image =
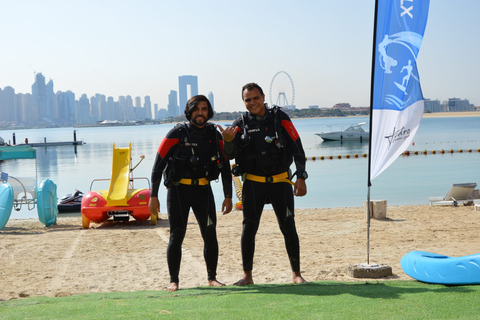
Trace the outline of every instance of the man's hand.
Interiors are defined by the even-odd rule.
[[[305,195],[306,195],[307,191],[306,182],[305,184],[305,179],[297,178],[294,188],[294,195],[297,196],[301,197]]]
[[[236,127],[226,127],[225,129],[220,125],[216,125],[219,129],[222,135],[225,142],[230,142],[234,139],[235,135],[239,129],[236,125]]]
[[[157,217],[160,210],[160,204],[158,198],[159,197],[150,197],[149,204],[149,209],[150,213],[156,215]]]
[[[222,211],[223,215],[228,214],[232,209],[233,208],[232,203],[232,198],[225,198],[222,205]]]

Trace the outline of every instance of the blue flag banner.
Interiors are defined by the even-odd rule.
[[[410,145],[419,126],[424,110],[424,104],[416,62],[426,26],[429,6],[429,0],[378,0],[376,16],[375,42],[373,70],[373,84],[371,114],[370,151],[370,181],[386,169]]]

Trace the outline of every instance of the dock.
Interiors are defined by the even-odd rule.
[[[42,147],[55,146],[74,145],[82,145],[86,143],[83,141],[59,141],[57,142],[45,142],[35,143],[21,144],[23,145],[27,145],[33,147]]]
[[[30,142],[26,137],[25,142],[26,143],[18,144],[16,142],[16,138],[15,133],[12,134],[12,138],[13,142],[12,146],[22,146],[39,147],[60,146],[72,145],[74,146],[81,145],[85,144],[85,142],[81,140],[77,140],[76,135],[76,130],[74,130],[73,133],[73,141],[61,141],[47,142],[47,138],[45,136],[43,142]]]

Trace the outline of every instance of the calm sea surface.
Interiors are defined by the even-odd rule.
[[[387,205],[405,205],[428,204],[428,197],[444,195],[452,183],[476,182],[480,184],[480,155],[477,151],[480,147],[480,117],[469,117],[465,118],[424,118],[409,152],[419,151],[419,155],[401,156],[389,167],[372,181],[371,199],[387,200]],[[72,141],[74,129],[78,140],[83,140],[87,144],[76,146],[37,147],[37,163],[38,181],[48,178],[56,183],[59,198],[78,189],[86,193],[90,188],[93,179],[110,179],[111,172],[113,143],[118,147],[127,147],[132,144],[132,160],[135,165],[140,159],[140,155],[145,155],[145,160],[134,170],[134,177],[146,177],[150,180],[150,174],[157,148],[165,135],[173,126],[173,124],[122,127],[62,128],[10,130],[0,130],[0,136],[9,141],[15,133],[17,143],[23,143],[26,137],[32,142]],[[352,142],[342,144],[338,142],[325,142],[313,133],[344,129],[351,124],[369,121],[368,116],[357,118],[326,118],[293,120],[301,137],[307,157],[333,156],[333,160],[325,160],[307,161],[307,169],[309,176],[307,183],[308,194],[304,197],[296,199],[296,208],[356,207],[362,205],[367,196],[367,176],[368,160],[360,156],[368,151],[368,143]],[[16,177],[35,177],[35,160],[7,160],[0,163],[0,170]],[[37,218],[37,211],[23,209],[19,212],[13,211],[11,219]],[[216,199],[218,211],[221,207],[223,199],[221,182],[212,184]],[[165,199],[167,191],[162,187],[160,191],[161,212],[166,213]],[[95,183],[92,190],[107,189],[109,184]],[[149,188],[147,181],[143,180],[138,182],[135,186]],[[438,154],[432,155],[431,150],[436,150]],[[446,151],[443,155],[438,152],[442,149]],[[358,154],[360,158],[353,158],[353,154]],[[346,159],[344,155],[351,155],[351,159]],[[421,154],[424,150],[428,151],[427,155]],[[448,153],[450,149],[454,150],[454,154]],[[336,159],[339,154],[343,159]],[[230,124],[228,121],[219,124]]]

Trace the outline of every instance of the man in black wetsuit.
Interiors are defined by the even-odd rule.
[[[245,115],[234,121],[232,126],[224,129],[219,126],[225,141],[224,150],[229,159],[235,158],[238,166],[233,169],[233,173],[237,175],[241,174],[244,180],[242,193],[243,211],[243,227],[241,243],[244,277],[234,284],[239,285],[254,284],[252,275],[255,239],[263,209],[265,203],[271,203],[275,212],[279,226],[283,235],[293,274],[293,283],[301,283],[306,282],[300,273],[299,248],[299,240],[295,225],[294,214],[294,195],[303,197],[306,193],[306,185],[305,180],[308,176],[305,170],[305,155],[300,138],[288,115],[283,112],[276,107],[268,108],[264,101],[265,97],[262,88],[255,83],[248,83],[242,89],[242,98],[248,111]],[[289,168],[294,160],[296,167],[296,172],[291,176]],[[296,183],[290,180],[296,175]]]
[[[202,95],[196,95],[189,100],[185,108],[185,113],[188,123],[178,125],[167,134],[159,146],[151,177],[152,184],[149,208],[152,214],[158,215],[160,206],[158,195],[159,187],[163,172],[167,189],[167,208],[170,225],[170,237],[167,252],[167,260],[171,279],[167,291],[177,291],[179,287],[179,274],[181,258],[181,247],[185,236],[190,207],[192,208],[198,223],[204,243],[204,257],[206,262],[209,286],[224,286],[224,284],[216,280],[216,272],[219,252],[216,231],[216,212],[214,198],[210,184],[210,180],[216,180],[220,173],[225,197],[222,206],[223,215],[229,213],[232,209],[232,179],[229,162],[223,153],[223,142],[222,137],[213,124],[207,122],[213,115],[213,110],[208,99]]]

